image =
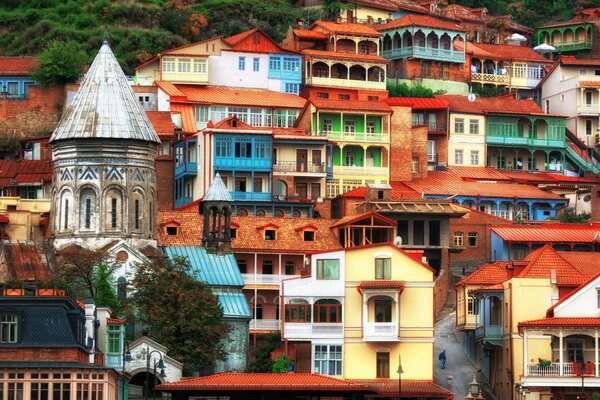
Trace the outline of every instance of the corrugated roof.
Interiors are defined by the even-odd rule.
[[[410,107],[414,110],[445,110],[449,108],[449,102],[447,99],[439,97],[437,98],[422,98],[400,97],[390,97],[385,100],[386,104],[390,106],[399,106]]]
[[[163,250],[171,260],[177,257],[183,257],[188,259],[191,267],[190,274],[196,279],[212,286],[232,286],[243,287],[244,283],[236,261],[233,254],[220,255],[208,253],[204,247],[196,246],[172,246],[168,247],[164,247]]]
[[[223,291],[215,291],[215,295],[217,295],[219,303],[223,309],[224,317],[235,318],[250,318],[251,316],[250,310],[245,295],[240,291],[239,293],[231,292],[221,292]]]
[[[310,101],[318,110],[335,110],[366,111],[391,113],[392,109],[382,101],[370,101],[348,100],[334,100],[312,99]]]
[[[534,226],[515,225],[509,226],[497,226],[489,228],[506,242],[526,242],[549,243],[592,243],[600,241],[600,226],[557,224],[544,224],[546,225]]]
[[[119,64],[106,41],[105,41],[85,76],[73,99],[64,112],[58,125],[50,138],[50,142],[71,139],[88,139],[93,138],[138,140],[161,143],[145,112],[140,105]]]
[[[36,57],[27,57],[23,56],[21,57],[0,57],[0,75],[5,76],[16,76],[23,75],[27,76],[31,75],[32,71],[38,64]]]
[[[409,199],[421,199],[422,197],[420,193],[412,189],[401,182],[390,182],[392,189],[392,196],[391,196],[394,200]],[[366,195],[366,186],[362,186],[355,189],[340,195],[340,197],[347,198],[360,198],[364,199]]]
[[[585,318],[577,317],[553,317],[551,318],[544,318],[542,319],[519,322],[518,326],[519,328],[532,327],[536,327],[541,328],[546,327],[550,328],[555,327],[600,327],[600,317],[589,317]]]
[[[546,64],[552,64],[552,61],[547,59],[529,47],[499,44],[471,43],[467,41],[467,51],[472,53],[473,57],[497,60],[520,61],[528,61]],[[457,42],[456,46],[462,50],[463,44],[462,42]]]
[[[198,131],[193,111],[193,106],[190,104],[180,104],[171,102],[170,107],[172,113],[181,115],[182,123],[182,131],[186,133],[195,133]]]
[[[159,390],[168,391],[184,390],[189,391],[223,391],[227,392],[246,391],[275,391],[288,392],[325,391],[349,391],[366,392],[370,391],[364,385],[325,375],[306,373],[236,373],[230,372],[195,378],[187,379],[156,386]]]
[[[418,380],[402,379],[402,397],[427,398],[435,398],[437,399],[444,398],[448,400],[454,400],[454,394],[450,391],[438,385],[432,381],[426,380]],[[397,397],[398,393],[398,379],[373,379],[369,380],[363,379],[348,380],[365,385],[375,392],[380,396],[387,397]]]
[[[2,240],[0,247],[0,263],[1,268],[7,271],[10,277],[23,281],[44,281],[52,278],[51,261],[53,254],[52,249],[47,242],[24,241]]]
[[[20,183],[29,183],[50,182],[52,179],[52,166],[50,160],[0,160],[0,187],[5,187]]]
[[[510,177],[506,176],[501,172],[494,168],[489,167],[467,166],[449,166],[446,170],[466,180],[489,181],[511,181]]]
[[[212,201],[221,202],[223,201],[228,202],[232,202],[233,200],[229,192],[221,178],[219,173],[216,173],[203,199],[205,201]]]
[[[532,99],[515,99],[512,94],[493,97],[487,97],[477,96],[475,101],[470,102],[466,96],[458,95],[440,95],[435,98],[445,98],[450,102],[449,107],[451,112],[478,114],[487,114],[491,113],[498,114],[540,115],[549,116],[558,116],[551,114],[546,114]]]
[[[590,59],[580,59],[573,56],[562,55],[559,59],[559,63],[566,66],[596,66],[594,67],[600,66],[600,59],[596,58]]]
[[[457,32],[466,32],[466,30],[458,25],[426,15],[422,15],[406,14],[406,15],[382,25],[378,26],[376,29],[380,32],[401,27],[418,26],[442,29]]]

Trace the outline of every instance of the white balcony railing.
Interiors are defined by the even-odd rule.
[[[587,115],[598,115],[600,112],[600,104],[596,103],[589,104],[585,103],[587,104],[579,105],[577,110],[578,114]]]
[[[307,77],[307,84],[318,86],[317,85],[329,86],[358,88],[365,89],[373,89],[386,90],[386,81],[370,81],[350,79],[329,78],[325,77],[313,77]]]
[[[562,374],[561,371],[561,362],[527,362],[527,369],[524,374],[527,376],[574,376],[580,377],[583,371],[583,376],[595,376],[597,367],[592,363],[585,363],[582,369],[581,363],[565,362],[562,363]]]
[[[342,338],[343,336],[343,327],[342,323],[285,323],[284,332],[284,339],[313,339]]]
[[[249,328],[251,330],[276,331],[281,330],[281,321],[272,319],[253,319],[250,321]]]
[[[364,324],[363,331],[363,340],[368,341],[381,341],[398,340],[398,327],[397,323],[370,323],[368,322]]]
[[[377,167],[355,166],[334,166],[333,169],[334,175],[357,175],[380,176],[387,176],[389,173],[389,167]]]
[[[300,275],[288,275],[266,274],[251,274],[245,273],[247,274],[241,274],[245,285],[251,284],[260,285],[279,285],[283,279],[298,277]]]

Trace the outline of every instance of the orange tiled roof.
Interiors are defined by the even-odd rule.
[[[600,254],[597,252],[564,251],[559,253],[566,261],[572,265],[587,277],[595,277],[600,271]]]
[[[370,280],[368,281],[361,281],[357,287],[359,291],[371,289],[402,289],[404,286],[404,281],[380,280]]]
[[[496,262],[483,265],[472,273],[461,280],[456,286],[466,286],[470,285],[474,286],[481,285],[494,285],[502,283],[508,279],[509,279],[509,275],[507,267],[510,265],[510,261],[496,261]]]
[[[0,76],[4,76],[31,75],[32,71],[38,64],[36,57],[0,57]]]
[[[180,114],[182,121],[182,131],[185,133],[197,133],[197,128],[192,105],[183,103],[184,104],[176,103],[172,102],[170,106],[172,114]]]
[[[312,390],[327,391],[349,391],[368,392],[367,387],[361,384],[324,375],[307,373],[234,373],[230,372],[195,378],[185,379],[156,386],[159,390],[170,391],[184,390],[189,391],[195,390],[208,391],[226,391],[230,392],[241,391],[308,391]]]
[[[164,111],[145,111],[151,123],[158,135],[163,137],[167,136],[172,137],[174,134],[175,126],[172,121],[170,112]]]
[[[511,179],[496,169],[489,167],[465,166],[451,166],[446,169],[465,180],[490,181],[510,181]]]
[[[546,245],[530,253],[523,261],[527,262],[527,265],[519,275],[519,278],[550,278],[553,270],[555,271],[557,277],[567,278],[573,281],[579,280],[579,284],[583,283],[587,278],[582,273],[569,263],[555,250],[550,245]]]
[[[454,394],[448,390],[438,385],[432,381],[426,380],[418,380],[402,379],[402,394],[403,396],[419,398],[444,398],[448,400],[454,400]],[[390,397],[398,396],[398,379],[363,379],[361,380],[349,380],[367,386],[372,390],[376,392],[379,396]]]
[[[420,193],[412,189],[401,182],[391,182],[390,185],[392,188],[392,197],[394,200],[411,199],[421,199],[422,197]],[[340,197],[347,198],[360,198],[364,199],[366,195],[366,187],[362,186],[350,191],[340,195]]]
[[[465,29],[455,24],[442,20],[426,15],[420,15],[408,14],[385,24],[381,25],[376,28],[379,32],[401,27],[418,26],[442,29],[457,32],[466,32]]]
[[[516,183],[498,182],[493,183],[472,181],[465,180],[450,171],[431,171],[427,178],[416,179],[405,184],[417,192],[432,195],[461,196],[469,196],[490,197],[514,199],[535,199],[558,200],[565,201],[563,197],[547,192],[530,185]]]
[[[581,87],[593,87],[597,88],[600,87],[600,81],[590,81],[581,80],[580,79],[579,84]]]
[[[471,102],[466,96],[458,95],[441,95],[436,97],[447,99],[450,103],[449,108],[451,112],[455,112],[475,114],[485,114],[489,113],[508,114],[557,116],[544,113],[534,101],[529,99],[516,99],[511,94],[494,97],[484,97],[478,96],[475,101]]]
[[[588,317],[584,318],[574,317],[553,317],[551,318],[546,318],[535,320],[523,321],[518,324],[519,329],[527,327],[535,327],[542,328],[546,327],[550,328],[555,327],[600,327],[600,317]]]
[[[298,95],[260,89],[249,89],[235,88],[212,86],[208,87],[204,86],[188,85],[173,85],[185,98],[188,102],[200,104],[216,104],[227,105],[250,106],[280,108],[289,108],[300,109],[304,107],[306,100]]]
[[[454,19],[464,21],[485,22],[482,14],[482,8],[471,8],[456,4],[450,4],[442,9],[442,15]]]
[[[570,66],[600,66],[600,59],[596,58],[592,59],[579,59],[574,56],[570,56],[562,55],[559,59],[559,63],[563,65]]]
[[[376,30],[368,26],[363,24],[353,23],[342,23],[323,21],[318,21],[314,23],[312,28],[316,26],[322,27],[331,32],[335,34],[343,34],[359,36],[380,37],[380,33]]]
[[[600,226],[560,224],[548,224],[537,226],[514,225],[512,226],[495,226],[490,229],[505,241],[509,242],[558,243],[593,243],[600,240]]]
[[[310,101],[318,110],[340,110],[376,112],[391,113],[392,109],[382,101],[370,101],[348,100],[334,100],[312,99]]]
[[[163,211],[159,211],[157,215],[156,239],[159,246],[197,246],[201,244],[203,225],[203,217],[196,212]],[[168,235],[166,232],[165,223],[173,223],[178,226],[177,235]]]
[[[293,31],[296,36],[301,39],[318,40],[325,40],[329,37],[323,33],[319,31],[304,29],[294,29]]]
[[[384,64],[388,62],[384,57],[377,55],[368,54],[352,53],[346,53],[330,51],[308,49],[302,51],[303,55],[314,58],[328,58],[341,59],[356,60],[378,62]]]
[[[237,224],[236,238],[232,240],[232,250],[241,252],[245,251],[274,252],[272,251],[303,253],[340,249],[342,247],[331,229],[336,220],[316,218],[297,218],[234,216],[231,219],[232,224]],[[277,225],[276,240],[265,240],[262,228],[269,225]],[[310,224],[316,227],[314,241],[304,241],[303,236],[303,227]]]
[[[552,64],[552,61],[547,59],[529,47],[499,44],[467,43],[467,51],[472,52],[473,57],[500,60],[504,60],[529,61],[547,64]],[[462,49],[462,43],[457,43],[457,46]]]
[[[410,107],[414,110],[446,110],[449,106],[449,100],[441,97],[435,98],[422,98],[400,97],[389,97],[384,101],[390,106],[399,106]]]

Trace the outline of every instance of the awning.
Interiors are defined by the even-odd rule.
[[[9,222],[9,217],[6,215],[0,215],[0,224],[8,224]]]

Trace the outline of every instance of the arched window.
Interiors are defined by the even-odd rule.
[[[311,307],[306,300],[302,299],[291,299],[288,304],[285,304],[285,322],[296,322],[298,323],[311,322]]]
[[[96,194],[93,189],[88,188],[81,191],[79,198],[79,212],[80,216],[79,227],[80,230],[94,230],[96,226]]]
[[[104,213],[103,222],[105,229],[110,230],[122,230],[123,199],[122,192],[115,188],[107,190],[104,199]]]
[[[143,201],[145,197],[143,192],[138,188],[132,191],[130,195],[129,204],[129,226],[131,231],[145,231],[144,217],[145,213],[144,206],[145,202]]]
[[[127,292],[128,286],[127,281],[125,277],[119,277],[117,280],[117,295],[119,299],[123,300],[127,299]]]
[[[342,322],[342,310],[340,302],[336,300],[332,299],[323,299],[317,301],[314,306],[314,316],[315,322],[322,323],[338,323]]]
[[[73,210],[73,194],[68,190],[64,190],[60,196],[60,203],[59,216],[57,226],[57,231],[62,231],[70,229],[72,223],[71,214]]]

